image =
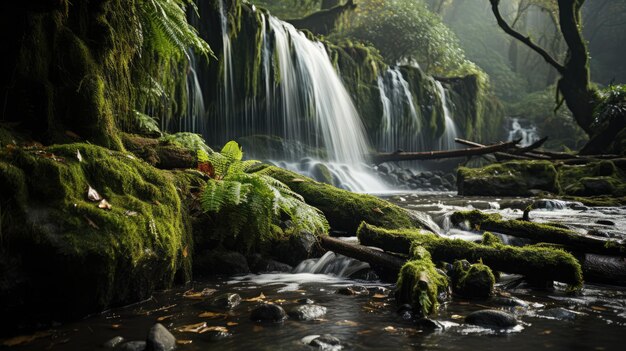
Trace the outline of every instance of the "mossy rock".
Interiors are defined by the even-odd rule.
[[[459,167],[458,172],[457,183],[459,195],[504,196],[528,196],[533,194],[533,190],[540,190],[558,194],[560,190],[557,171],[555,167],[551,162],[545,161],[510,161],[512,162],[498,163],[480,168],[475,168]]]
[[[622,196],[626,196],[626,174],[616,166],[614,162],[608,160],[579,165],[563,165],[558,168],[559,174],[559,179],[564,195],[583,196],[594,196],[609,195],[618,197]]]
[[[327,184],[321,183],[295,173],[273,166],[267,166],[262,170],[267,174],[288,185],[290,189],[304,197],[306,203],[319,209],[323,212],[333,230],[343,231],[355,234],[362,221],[386,228],[420,228],[424,226],[417,216],[413,215],[408,211],[388,202],[371,195],[355,193],[337,188]]]
[[[465,297],[474,298],[487,298],[492,294],[495,284],[495,276],[489,267],[481,263],[471,264],[466,260],[459,260],[454,263],[451,274],[450,274],[452,281],[452,288],[454,293]]]
[[[31,318],[44,323],[52,318],[59,320],[74,318],[115,306],[145,299],[157,288],[168,288],[178,277],[182,281],[190,279],[191,260],[191,235],[182,204],[171,174],[156,169],[130,155],[87,144],[67,144],[38,149],[5,149],[0,152],[0,203],[14,205],[2,208],[2,217],[16,219],[2,222],[2,256],[13,263],[10,271],[17,271],[22,279],[18,284],[0,285],[0,312],[16,327],[32,322]],[[99,202],[91,202],[86,195],[90,186],[94,189],[112,206],[109,210],[99,208]],[[0,264],[1,276],[8,267]]]

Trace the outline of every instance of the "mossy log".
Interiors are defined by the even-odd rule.
[[[387,162],[420,160],[426,160],[450,158],[466,157],[470,156],[483,155],[505,150],[513,148],[519,141],[508,142],[481,147],[453,150],[421,152],[406,152],[380,153],[372,155],[371,156],[372,161],[376,164]]]
[[[358,230],[358,237],[362,245],[378,247],[386,251],[408,254],[412,254],[415,247],[419,246],[427,249],[435,260],[451,262],[462,259],[466,259],[471,262],[476,262],[480,260],[495,271],[499,271],[524,275],[540,280],[554,280],[566,283],[575,288],[582,286],[583,278],[580,264],[575,257],[565,251],[549,248],[535,248],[513,247],[493,242],[489,245],[478,244],[457,239],[449,239],[438,237],[434,234],[412,229],[389,230],[363,223]]]
[[[451,216],[451,220],[454,225],[468,221],[471,227],[486,231],[491,231],[512,236],[530,239],[534,241],[561,245],[568,249],[579,252],[618,256],[626,256],[626,247],[623,243],[580,234],[574,231],[551,225],[518,220],[503,220],[499,214],[488,214],[475,210],[473,211],[466,211],[456,212]]]
[[[122,139],[125,148],[136,156],[142,159],[151,165],[160,169],[177,169],[196,168],[197,164],[197,157],[194,151],[180,147],[176,145],[161,142],[157,139],[141,137],[133,135],[125,134]]]
[[[299,194],[305,199],[306,203],[319,209],[324,213],[332,229],[352,234],[356,233],[359,226],[362,221],[387,228],[421,228],[425,226],[416,215],[395,205],[371,195],[355,193],[337,188],[330,185],[318,182],[293,172],[272,166],[268,166],[260,170],[289,186],[291,190]]]

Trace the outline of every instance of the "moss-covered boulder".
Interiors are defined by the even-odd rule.
[[[609,195],[617,197],[626,196],[626,176],[625,172],[616,166],[613,161],[602,161],[594,162],[582,165],[563,165],[558,168],[559,176],[559,181],[564,194],[576,196],[590,196]]]
[[[495,283],[495,276],[489,267],[481,263],[472,264],[466,260],[460,260],[455,262],[454,263],[451,271],[449,274],[452,281],[452,288],[454,293],[465,297],[476,298],[487,298],[492,294]]]
[[[504,196],[526,196],[533,195],[533,190],[540,190],[558,194],[560,190],[557,171],[555,167],[551,162],[545,161],[512,161],[510,162],[493,164],[482,168],[472,168],[462,167],[458,168],[457,185],[459,195]]]
[[[87,144],[71,144],[40,148],[4,148],[0,153],[0,202],[1,206],[0,251],[0,312],[11,327],[16,328],[34,321],[41,322],[74,318],[110,307],[147,298],[155,289],[170,287],[177,277],[182,281],[190,279],[190,266],[191,240],[181,199],[171,174],[154,168],[130,155]]]
[[[413,215],[408,211],[388,202],[371,195],[363,194],[358,194],[331,186],[274,166],[263,167],[263,172],[286,184],[294,191],[302,196],[308,204],[317,208],[324,213],[332,229],[355,234],[362,221],[387,228],[420,228],[424,226],[417,216]]]

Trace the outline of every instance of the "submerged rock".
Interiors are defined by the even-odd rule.
[[[341,340],[329,334],[324,334],[312,340],[309,344],[311,346],[317,347],[323,350],[330,349],[338,349],[335,347],[341,345]],[[332,347],[334,346],[335,348]]]
[[[341,295],[352,296],[365,296],[369,295],[369,291],[366,287],[357,285],[352,285],[354,286],[345,287],[338,289],[336,293]]]
[[[579,313],[560,307],[556,308],[554,308],[545,310],[539,313],[540,316],[542,316],[559,320],[568,320],[570,321],[576,319]]]
[[[466,323],[485,327],[494,328],[510,328],[516,326],[518,322],[515,316],[509,313],[503,311],[497,310],[481,310],[470,313],[465,319]]]
[[[146,343],[146,351],[170,351],[176,349],[176,339],[161,323],[156,323],[149,331]]]
[[[441,323],[435,320],[428,318],[422,318],[416,321],[416,325],[420,328],[426,330],[441,330],[445,329],[445,326]]]
[[[292,318],[303,321],[308,321],[318,319],[322,317],[326,314],[327,308],[319,305],[309,304],[304,304],[306,305],[301,305],[294,308],[290,310],[288,314]]]
[[[281,322],[285,320],[287,316],[284,310],[281,306],[275,304],[269,303],[265,303],[252,310],[250,318],[252,321],[259,322]]]
[[[117,336],[105,342],[103,345],[104,348],[114,348],[123,343],[125,339],[121,336]]]
[[[123,351],[142,351],[146,350],[146,345],[147,347],[146,341],[130,341],[121,345],[118,350]]]

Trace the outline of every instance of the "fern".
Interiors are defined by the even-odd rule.
[[[214,171],[213,178],[208,180],[201,196],[201,206],[204,211],[216,214],[218,240],[223,241],[229,238],[244,244],[243,250],[247,252],[275,237],[277,225],[283,215],[288,216],[294,224],[295,228],[310,231],[316,233],[324,233],[328,231],[329,226],[323,214],[317,209],[306,204],[301,196],[293,191],[283,183],[262,172],[252,173],[245,172],[259,161],[242,161],[243,154],[237,142],[231,141],[225,145],[221,152],[208,153],[202,150],[198,151],[198,163],[210,163]]]
[[[211,48],[198,34],[197,30],[188,23],[186,13],[187,6],[191,6],[197,12],[196,4],[191,0],[140,0],[138,8],[139,9],[144,38],[144,42],[155,52],[163,56],[176,55],[186,55],[187,48],[193,48],[197,52],[206,56],[213,55]]]

